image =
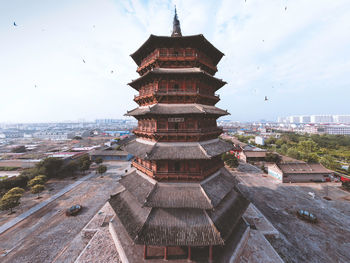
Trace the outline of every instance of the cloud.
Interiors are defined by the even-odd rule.
[[[93,1],[39,1],[32,3],[14,0],[0,2],[0,33],[2,37],[0,44],[0,93],[2,98],[0,106],[0,121],[51,121],[72,119],[121,118],[127,110],[137,106],[132,101],[135,91],[126,84],[137,77],[136,65],[129,56],[152,34],[169,35],[172,28],[173,7],[177,6],[183,35],[202,34],[226,55],[219,64],[217,76],[229,83],[219,91],[221,99],[217,106],[230,110],[232,119],[241,120],[276,119],[278,115],[324,113],[349,113],[347,99],[350,95],[348,89],[350,82],[348,74],[350,55],[349,47],[350,41],[350,4],[345,0],[329,1],[325,0],[265,1],[261,0],[233,1],[199,1],[190,0],[164,1],[156,0],[144,1],[138,0],[116,1],[109,0]],[[270,96],[268,103],[264,101],[264,96]],[[14,19],[19,26],[12,27]]]

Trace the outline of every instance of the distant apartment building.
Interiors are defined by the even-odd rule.
[[[300,123],[300,116],[289,116],[288,119],[289,117],[289,121],[287,122],[292,123]]]
[[[303,123],[304,124],[312,122],[311,121],[311,116],[299,116],[299,123]]]
[[[59,131],[41,131],[43,132],[38,132],[33,134],[33,137],[36,138],[50,140],[65,140],[72,139],[75,135],[74,133]]]
[[[118,119],[96,119],[95,122],[97,124],[109,124],[118,123],[122,121]]]
[[[320,123],[331,123],[346,124],[350,124],[350,115],[303,115],[301,116],[296,116],[278,117],[278,123],[287,123],[306,124],[311,123],[315,124]]]
[[[331,115],[311,115],[310,122],[313,123],[333,123],[333,116]]]
[[[334,115],[334,121],[335,123],[339,123],[350,124],[350,115]]]
[[[340,125],[336,125],[338,126],[331,125],[333,126],[324,126],[324,133],[328,134],[339,135],[350,135],[350,126]]]

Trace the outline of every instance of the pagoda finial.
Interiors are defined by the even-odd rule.
[[[180,21],[178,20],[176,6],[175,7],[175,13],[173,21],[173,31],[171,35],[173,37],[181,37],[182,35],[180,25]]]

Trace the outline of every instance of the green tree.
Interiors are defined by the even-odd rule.
[[[44,185],[40,184],[37,184],[31,187],[31,193],[36,194],[38,194],[38,198],[40,197],[40,193],[45,189]]]
[[[285,143],[283,139],[279,139],[278,140],[277,139],[275,143],[279,148]]]
[[[301,153],[301,159],[306,162],[311,163],[317,163],[319,160],[319,158],[317,154],[315,153]]]
[[[280,152],[283,154],[287,154],[288,148],[287,144],[283,144],[280,149]]]
[[[277,143],[276,142],[276,138],[271,136],[272,137],[270,137],[265,140],[265,144],[269,145]]]
[[[79,164],[75,161],[71,161],[73,162],[69,162],[67,165],[63,166],[62,170],[62,174],[65,176],[72,176],[77,172],[79,168]]]
[[[320,163],[327,168],[332,170],[336,170],[336,169],[340,168],[340,165],[337,161],[336,163],[336,159],[330,155],[325,155],[321,158],[320,159]]]
[[[11,189],[5,194],[14,195],[18,195],[16,194],[23,195],[24,191],[25,193],[24,189],[23,189],[19,187],[15,187]]]
[[[37,164],[37,169],[40,169],[41,173],[47,176],[48,178],[59,177],[63,164],[63,160],[59,158],[49,157],[48,157]]]
[[[4,211],[6,210],[10,210],[10,214],[11,212],[12,214],[13,210],[11,210],[20,204],[20,199],[22,196],[22,194],[6,194],[1,198],[0,203],[0,209]]]
[[[44,184],[44,180],[40,178],[37,176],[36,177],[29,181],[28,184],[29,187],[32,187],[36,185],[40,185]]]
[[[88,155],[87,155],[83,156],[83,157],[79,159],[78,166],[79,166],[79,170],[84,173],[86,171],[90,168],[91,162],[91,161]]]
[[[19,146],[12,149],[13,154],[14,153],[22,153],[26,152],[26,147],[24,146]]]
[[[298,150],[301,152],[308,153],[308,154],[317,152],[318,148],[318,146],[314,141],[308,140],[304,140],[306,141],[300,141],[298,144]]]
[[[280,163],[281,159],[282,159],[280,155],[275,153],[267,153],[265,159],[267,162]]]
[[[96,158],[95,162],[96,164],[100,164],[103,163],[103,159],[101,157],[97,157],[99,158]]]
[[[107,167],[104,165],[99,165],[97,169],[97,171],[101,176],[103,174],[107,171]]]
[[[40,179],[44,182],[43,183],[47,182],[48,179],[47,176],[43,175],[40,175],[36,176],[36,178]]]
[[[294,147],[292,147],[288,149],[287,154],[288,156],[296,159],[300,159],[301,157],[299,151]]]
[[[226,163],[229,167],[234,168],[238,167],[239,163],[238,159],[234,156],[233,157],[235,158],[232,158],[226,161]]]

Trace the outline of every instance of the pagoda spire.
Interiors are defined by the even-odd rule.
[[[181,37],[182,35],[180,25],[180,21],[178,19],[176,7],[175,5],[175,13],[173,21],[173,31],[171,35],[171,37]]]

